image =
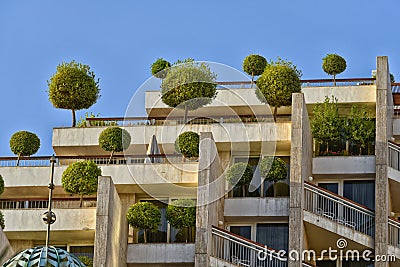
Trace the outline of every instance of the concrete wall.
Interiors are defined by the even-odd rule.
[[[126,216],[126,207],[119,197],[112,180],[111,177],[100,176],[99,179],[98,185],[96,221],[95,246],[94,261],[94,266],[103,267],[112,266],[127,267],[127,244],[128,226]]]
[[[388,234],[389,196],[388,177],[388,149],[387,142],[392,135],[392,100],[389,65],[388,65],[388,57],[377,57],[377,61],[376,100],[376,142],[375,146],[376,154],[376,170],[375,193],[375,255],[386,255],[388,250]],[[376,262],[374,266],[379,267],[388,266],[388,263],[382,262]]]
[[[330,156],[332,157],[327,156],[325,157],[319,157],[313,158],[313,169],[312,173],[315,174],[375,174],[375,156]]]
[[[360,85],[358,86],[347,86],[325,87],[303,87],[302,90],[307,104],[313,104],[320,103],[324,102],[326,96],[335,96],[340,104],[349,103],[360,103],[364,104],[371,103],[376,103],[376,98],[375,85]]]
[[[289,251],[294,250],[299,252],[303,252],[303,239],[304,233],[303,214],[304,200],[303,196],[304,192],[304,180],[312,174],[312,139],[309,119],[306,107],[305,99],[303,93],[294,93],[292,99],[292,135],[290,167],[290,190],[289,213]],[[302,265],[301,261],[295,261],[289,260],[288,265],[290,267],[299,267]]]
[[[241,217],[241,219],[247,218],[258,217],[273,217],[280,216],[285,217],[289,215],[289,197],[277,197],[257,198],[253,198],[247,197],[245,198],[229,198],[225,199],[224,212],[225,217]]]
[[[176,264],[183,263],[194,263],[195,248],[195,244],[177,243],[166,244],[158,243],[152,244],[128,244],[127,264],[168,264],[172,263]]]
[[[9,241],[4,233],[0,227],[0,264],[2,264],[12,257],[14,255],[14,251],[20,251],[18,250],[14,250],[10,244]]]
[[[218,226],[219,221],[223,222],[224,214],[223,200],[225,184],[225,178],[221,167],[219,158],[212,133],[200,133],[200,148],[199,171],[197,199],[196,222],[196,233],[195,256],[195,267],[209,267],[210,265],[209,259],[211,254],[212,243],[211,230],[212,225]]]

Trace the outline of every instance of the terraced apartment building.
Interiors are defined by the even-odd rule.
[[[190,123],[183,123],[182,118],[170,114],[173,110],[160,101],[160,91],[147,91],[145,98],[146,118],[111,118],[126,129],[133,137],[127,153],[115,155],[111,164],[107,164],[109,154],[98,147],[98,136],[107,126],[92,126],[95,121],[108,119],[89,119],[86,128],[54,128],[52,142],[56,155],[54,205],[57,221],[52,227],[51,245],[62,247],[75,254],[94,257],[95,266],[197,266],[253,266],[400,266],[400,144],[400,120],[396,115],[396,104],[400,105],[396,84],[390,84],[388,57],[377,57],[376,78],[338,80],[334,87],[330,80],[314,80],[302,81],[302,92],[293,94],[291,107],[279,108],[276,122],[272,121],[263,103],[259,101],[249,83],[221,82],[217,97],[213,103],[190,113]],[[48,183],[50,172],[49,157],[30,157],[22,160],[19,167],[15,167],[15,158],[0,158],[0,173],[5,180],[6,189],[0,200],[0,208],[5,216],[6,228],[1,232],[3,261],[14,252],[45,243],[46,226],[41,220],[41,215],[47,207]],[[346,116],[354,104],[365,105],[374,116],[376,124],[376,137],[369,147],[369,156],[356,153],[338,154],[357,148],[345,143],[330,144],[333,149],[320,156],[312,136],[310,124],[314,105],[324,101],[326,96],[338,98],[340,115]],[[290,172],[279,194],[273,193],[273,183],[254,179],[255,189],[234,187],[229,191],[224,171],[236,162],[248,162],[258,174],[257,164],[261,158],[275,154],[286,162]],[[64,192],[61,186],[61,176],[69,163],[90,158],[102,168],[97,196],[84,198],[83,207],[79,207],[79,197]],[[178,198],[197,199],[195,243],[180,242],[177,229],[170,226],[165,216],[166,204]],[[142,233],[127,226],[126,213],[129,206],[139,201],[150,201],[159,207],[163,218],[158,231],[150,234],[147,243],[142,242]],[[200,157],[196,161],[185,160],[175,152],[174,143],[179,133],[190,130],[200,134]],[[159,151],[158,155],[146,153],[155,135]],[[345,257],[349,252],[359,251],[359,261]],[[307,258],[313,252],[315,257]]]

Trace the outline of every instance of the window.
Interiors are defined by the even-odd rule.
[[[93,259],[94,255],[94,246],[70,246],[69,248],[69,252],[73,253],[76,257],[85,256]]]
[[[324,260],[320,260],[322,261],[317,261],[317,266],[320,267],[336,267],[336,261]]]
[[[258,188],[254,191],[250,192],[249,190],[249,186],[247,185],[243,187],[239,185],[235,185],[233,189],[232,188],[233,196],[234,197],[260,197],[260,188]],[[239,157],[235,158],[234,163],[244,162],[249,164],[252,168],[254,174],[253,175],[253,179],[260,179],[260,173],[257,167],[260,159],[259,157],[248,158],[246,157]]]
[[[354,201],[369,208],[373,210],[375,209],[375,182],[372,180],[354,180],[352,181],[344,181],[343,188],[343,195],[344,197]]]
[[[288,237],[289,233],[288,228],[288,223],[270,223],[268,224],[257,224],[257,231],[256,235],[257,235],[256,241],[269,247],[276,250],[283,250],[288,251]]]
[[[230,226],[230,232],[231,232],[235,234],[248,239],[251,240],[251,226]]]
[[[166,212],[167,204],[157,200],[141,200],[141,202],[149,202],[157,206],[159,209],[161,213],[161,222],[157,231],[151,231],[147,232],[147,243],[160,243],[167,242],[167,233],[168,225],[166,217]],[[139,230],[141,231],[138,231],[138,240],[139,244],[144,242],[144,234],[143,230]]]
[[[361,261],[353,260],[346,260],[342,261],[342,267],[370,267],[374,266],[373,262],[369,261],[365,261],[361,259],[359,260]]]
[[[318,183],[318,186],[322,188],[327,190],[336,194],[339,194],[339,184],[337,183]]]

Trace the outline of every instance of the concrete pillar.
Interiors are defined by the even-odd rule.
[[[217,226],[219,221],[223,221],[223,200],[225,181],[225,177],[221,176],[223,172],[221,166],[218,152],[213,139],[212,133],[206,132],[208,133],[200,133],[200,153],[199,162],[198,183],[197,200],[196,223],[195,263],[195,267],[210,267],[210,259],[212,244],[211,227],[212,225]]]
[[[9,242],[11,246],[15,253],[22,251],[29,248],[33,248],[34,246],[34,244],[33,240],[10,240]]]
[[[113,266],[126,267],[127,251],[127,241],[128,229],[126,215],[126,211],[123,204],[113,183],[111,177],[107,176],[100,176],[98,183],[96,222],[94,262],[94,266],[102,267]]]
[[[12,246],[1,228],[0,229],[0,265],[7,261],[8,260],[14,255],[14,251],[17,252],[24,249],[15,250]],[[30,248],[28,247],[27,247],[23,249]],[[29,247],[31,247],[34,245],[32,244],[33,245]]]
[[[303,249],[304,227],[303,223],[304,193],[304,182],[308,177],[312,175],[312,139],[310,125],[304,97],[303,93],[296,93],[292,95],[292,127],[291,138],[290,181],[289,221],[289,251],[297,251],[301,255]],[[301,259],[297,261],[293,261],[289,260],[288,267],[301,267],[302,263]]]
[[[375,255],[386,255],[388,252],[388,226],[389,204],[388,198],[389,194],[388,181],[388,149],[387,142],[392,135],[392,125],[393,103],[389,73],[388,57],[384,56],[377,57],[377,72],[376,85],[377,89],[376,102],[376,142],[375,146],[376,164],[375,195]],[[388,263],[384,262],[375,262],[375,266],[378,267],[388,266]]]

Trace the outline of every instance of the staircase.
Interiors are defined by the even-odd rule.
[[[214,226],[212,226],[212,250],[211,257],[215,259],[214,262],[221,263],[213,267],[227,266],[254,267],[287,267],[287,258],[281,256],[274,250],[268,247]],[[303,267],[312,267],[313,265],[303,263]]]

